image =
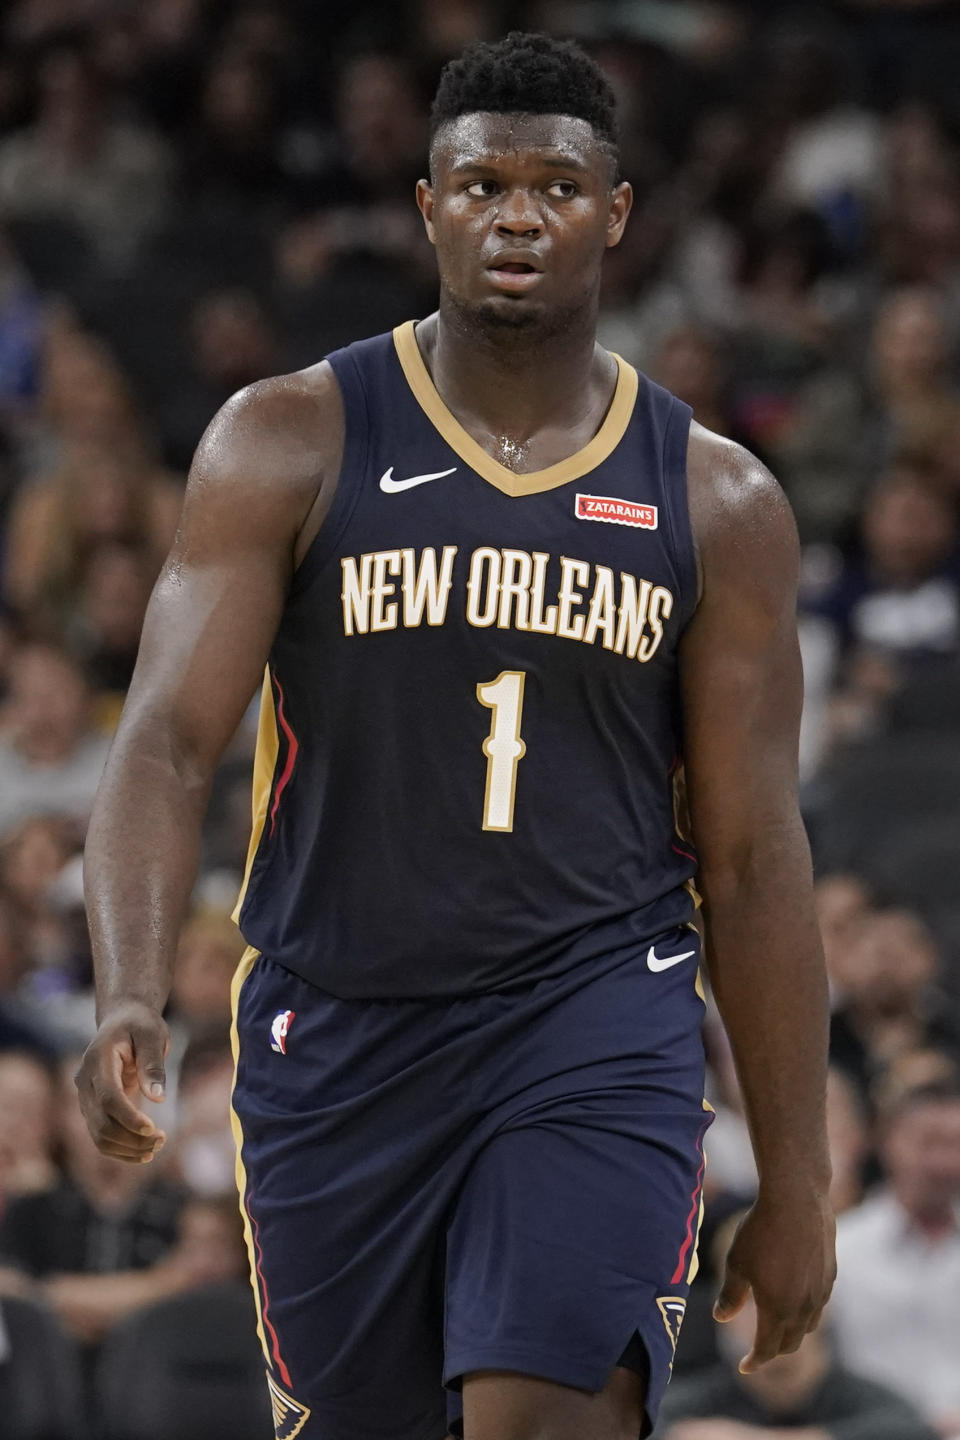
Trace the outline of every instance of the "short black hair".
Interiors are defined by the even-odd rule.
[[[481,112],[567,115],[587,121],[613,161],[615,170],[618,164],[618,138],[616,100],[611,84],[601,67],[574,41],[556,39],[545,34],[514,31],[498,42],[476,42],[443,68],[431,110],[430,131],[431,144],[440,127],[463,114]]]

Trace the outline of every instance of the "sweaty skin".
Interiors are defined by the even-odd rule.
[[[745,450],[694,425],[689,440],[690,511],[701,571],[702,599],[680,647],[685,759],[694,836],[699,850],[710,973],[741,1077],[760,1176],[759,1197],[736,1236],[719,1304],[720,1319],[735,1313],[751,1290],[758,1306],[757,1334],[747,1369],[798,1345],[829,1297],[834,1265],[824,1118],[828,1016],[825,974],[813,908],[810,860],[795,797],[801,682],[795,622],[798,546],[790,509],[772,477]],[[139,1102],[162,1094],[167,1031],[162,1017],[176,944],[194,878],[201,825],[216,765],[261,679],[291,576],[322,523],[337,481],[343,442],[342,404],[331,370],[324,364],[243,390],[217,414],[196,452],[178,536],[150,603],[136,672],[95,807],[87,843],[86,888],[96,968],[99,1028],[77,1075],[81,1104],[99,1148],[129,1162],[150,1160],[162,1138]],[[630,186],[615,183],[610,158],[585,122],[568,117],[480,114],[448,123],[434,142],[431,181],[418,185],[418,199],[441,272],[440,309],[417,329],[418,342],[439,393],[464,427],[492,454],[517,454],[517,474],[545,467],[579,450],[598,429],[613,393],[616,365],[595,339],[603,252],[620,239],[630,207]],[[473,1440],[511,1433],[518,1414],[536,1414],[553,1440],[590,1433],[637,1434],[642,1397],[639,1377],[618,1368],[598,1397],[522,1376],[469,1376],[464,1384],[465,1425]],[[517,266],[537,268],[533,281],[510,279]]]

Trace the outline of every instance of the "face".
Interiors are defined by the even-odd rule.
[[[694,327],[682,326],[669,333],[662,342],[657,356],[656,373],[661,384],[691,405],[694,410],[717,403],[719,397],[720,381],[717,353],[708,336]]]
[[[950,502],[905,469],[895,470],[870,498],[862,521],[865,546],[872,561],[883,573],[896,581],[920,580],[934,571],[948,555],[955,541],[956,523]]]
[[[139,640],[151,586],[151,569],[140,554],[133,549],[120,546],[104,545],[91,557],[84,580],[81,598],[81,608],[91,628],[105,644],[118,650],[135,650]]]
[[[64,827],[57,819],[37,817],[26,821],[12,836],[5,850],[2,868],[3,884],[13,896],[28,908],[39,907],[43,902],[44,896],[61,871],[71,852]]]
[[[894,385],[912,386],[936,380],[944,362],[946,346],[944,324],[936,296],[922,288],[897,291],[880,310],[874,331],[873,344],[875,366],[881,378]]]
[[[833,984],[842,989],[844,984],[844,965],[850,943],[860,924],[869,914],[869,898],[862,883],[853,875],[838,874],[822,877],[815,886],[814,897],[828,973]]]
[[[33,751],[40,747],[68,751],[82,737],[88,718],[89,694],[81,673],[65,655],[42,646],[27,647],[16,654],[11,665],[9,711],[13,729],[25,749]]]
[[[44,1067],[27,1056],[13,1053],[0,1057],[0,1159],[7,1155],[19,1158],[48,1152],[52,1139],[53,1101],[53,1082]]]
[[[603,253],[620,241],[633,197],[628,183],[613,185],[612,163],[587,121],[562,115],[506,115],[483,112],[465,115],[440,128],[432,149],[433,182],[420,181],[417,192],[429,239],[436,247],[443,299],[478,327],[561,329],[569,316],[597,304]]]
[[[960,1101],[950,1099],[917,1103],[910,1106],[892,1123],[883,1146],[883,1160],[898,1196],[910,1209],[920,1212],[954,1204],[960,1199]]]
[[[173,998],[181,1015],[199,1024],[228,1021],[230,1016],[230,990],[233,975],[243,950],[243,942],[234,926],[226,920],[208,922],[200,918],[186,926],[178,951],[173,978]]]
[[[935,976],[938,964],[936,949],[929,933],[918,919],[908,912],[888,911],[866,918],[849,944],[844,990],[853,1003],[880,1015],[895,1016],[913,1010],[923,989]]]

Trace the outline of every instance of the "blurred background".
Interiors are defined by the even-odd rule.
[[[723,1252],[757,1184],[733,1064],[716,1015],[707,1024],[712,1104],[702,1253],[659,1435],[668,1440],[927,1440],[960,1436],[960,370],[960,12],[954,3],[699,3],[695,0],[405,0],[149,0],[7,0],[0,11],[0,1432],[5,1440],[258,1440],[272,1433],[233,1189],[228,985],[243,946],[228,916],[238,887],[248,830],[253,721],[242,726],[218,774],[191,916],[181,938],[169,1018],[174,1039],[162,1122],[170,1138],[158,1164],[134,1169],[97,1156],[80,1121],[71,1078],[95,1015],[80,880],[85,823],[135,659],[144,606],[173,533],[191,453],[214,410],[238,387],[435,308],[436,275],[412,195],[424,165],[427,112],[441,63],[467,43],[520,26],[579,36],[607,70],[621,99],[623,168],[637,195],[625,243],[607,260],[602,340],[690,403],[700,422],[747,445],[775,470],[793,503],[804,547],[801,633],[807,684],[801,783],[834,1003],[829,1114],[841,1271],[828,1323],[794,1355],[746,1381],[735,1373],[750,1316],[718,1335],[708,1315]]]

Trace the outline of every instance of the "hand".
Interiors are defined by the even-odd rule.
[[[771,1196],[762,1192],[738,1227],[727,1257],[725,1279],[712,1313],[721,1324],[739,1312],[751,1290],[758,1310],[753,1349],[740,1361],[740,1373],[750,1373],[778,1355],[797,1350],[806,1332],[815,1329],[831,1291],[836,1273],[834,1216],[826,1196],[809,1194]]]
[[[142,1002],[132,1000],[107,1014],[83,1057],[76,1079],[80,1106],[94,1142],[102,1153],[132,1163],[149,1163],[167,1138],[133,1102],[133,1096],[142,1095],[157,1104],[163,1099],[165,1082],[164,1061],[169,1048],[169,1031],[161,1015]]]

